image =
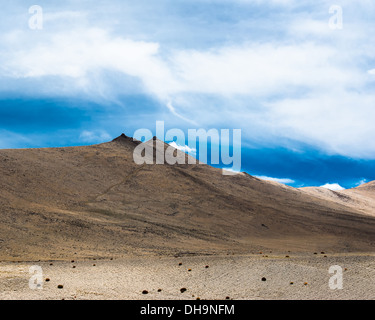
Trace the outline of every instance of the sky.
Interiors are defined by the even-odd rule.
[[[298,187],[307,186],[324,186],[333,189],[350,188],[375,179],[375,41],[372,36],[375,31],[375,2],[371,0],[304,1],[290,0],[143,0],[137,1],[111,0],[15,1],[4,3],[0,12],[0,148],[54,147],[92,144],[109,141],[123,133],[132,136],[137,129],[144,128],[154,131],[156,121],[164,120],[166,128],[193,129],[242,129],[242,170],[253,175]],[[35,11],[29,11],[34,4],[42,9],[42,27],[35,29]]]

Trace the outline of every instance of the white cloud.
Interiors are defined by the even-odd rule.
[[[251,44],[216,48],[207,51],[187,50],[176,50],[166,59],[160,55],[160,43],[154,42],[136,41],[120,37],[114,37],[104,30],[97,27],[72,31],[53,32],[49,37],[36,37],[34,42],[22,46],[3,55],[3,68],[8,76],[30,78],[48,76],[68,77],[75,79],[88,78],[90,72],[106,70],[117,71],[140,79],[148,91],[162,98],[185,92],[226,95],[244,94],[255,96],[264,96],[286,92],[293,88],[302,86],[317,89],[325,88],[333,83],[342,87],[361,83],[362,79],[359,73],[354,70],[350,72],[344,71],[339,63],[333,64],[337,51],[330,47],[307,42],[292,45],[276,44]],[[19,31],[5,37],[7,44],[31,37],[27,32]]]
[[[93,143],[108,142],[111,138],[111,137],[107,132],[102,130],[98,131],[88,131],[84,130],[80,135],[79,139],[83,142],[89,143]]]
[[[356,183],[355,186],[359,186],[364,184],[368,182],[367,179],[362,179]]]
[[[156,42],[131,40],[130,38],[115,36],[100,28],[79,28],[72,31],[56,31],[49,33],[45,30],[43,36],[37,36],[21,30],[6,33],[3,37],[3,45],[13,49],[3,54],[2,69],[8,71],[7,75],[18,77],[60,76],[75,78],[86,78],[89,72],[104,70],[117,71],[140,79],[151,93],[164,98],[183,92],[226,95],[243,94],[255,96],[266,96],[290,91],[297,87],[307,87],[311,89],[322,89],[335,83],[336,86],[345,87],[360,84],[364,81],[363,75],[350,64],[337,58],[338,50],[334,47],[307,41],[295,43],[252,43],[213,47],[208,50],[173,50],[168,57],[160,55],[160,44]],[[50,16],[65,16],[61,14],[51,12]],[[69,14],[79,16],[80,12],[73,12]]]
[[[265,176],[254,176],[256,177],[263,180],[271,181],[280,183],[285,184],[290,184],[295,183],[295,180],[294,180],[287,178],[277,178]]]
[[[192,155],[196,154],[196,151],[198,151],[194,148],[190,148],[189,146],[185,145],[183,146],[179,145],[178,145],[175,141],[171,142],[168,144],[175,148],[186,153],[192,154]]]
[[[174,115],[185,121],[186,121],[194,125],[198,125],[197,124],[195,121],[188,119],[176,112],[176,111],[171,101],[168,101],[166,105],[167,105],[167,107],[171,112]]]
[[[328,183],[327,184],[320,186],[320,187],[328,189],[334,191],[339,191],[344,190],[346,189],[342,187],[337,183],[331,183],[333,184]]]
[[[373,75],[375,75],[375,69],[370,69],[372,70],[368,70],[368,74]]]
[[[270,127],[276,127],[277,132],[282,136],[292,139],[296,137],[301,140],[312,145],[319,146],[328,153],[367,158],[375,158],[375,140],[370,138],[375,136],[375,128],[372,124],[375,117],[375,110],[373,106],[375,99],[375,94],[371,93],[360,93],[330,90],[332,91],[325,93],[318,93],[300,98],[294,98],[277,101],[269,104],[270,110],[268,111]]]
[[[15,78],[36,78],[50,76],[67,77],[66,81],[71,81],[75,85],[83,85],[82,89],[94,83],[90,79],[91,73],[109,71],[119,72],[129,76],[141,79],[148,92],[164,96],[166,91],[174,90],[174,84],[168,68],[158,56],[160,44],[152,42],[136,41],[119,37],[114,37],[104,30],[99,28],[85,28],[80,30],[56,32],[51,33],[48,37],[35,37],[33,42],[28,45],[26,40],[24,45],[2,54],[3,58],[3,75]],[[14,32],[12,36],[8,34],[6,39],[9,45],[16,40],[28,39],[30,35],[26,32]],[[121,92],[121,87],[117,89]]]
[[[277,94],[286,93],[301,87],[305,87],[311,90],[325,89],[333,84],[342,87],[346,87],[362,83],[361,73],[355,70],[343,70],[339,62],[332,63],[338,51],[328,46],[317,45],[313,43],[306,42],[292,45],[274,44],[258,44],[233,47],[225,47],[207,51],[185,50],[176,53],[173,59],[173,67],[180,83],[180,91],[226,95],[243,94],[261,97]]]

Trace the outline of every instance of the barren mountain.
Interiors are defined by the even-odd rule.
[[[80,147],[10,150],[0,150],[0,260],[39,260],[97,257],[114,257],[148,253],[166,255],[249,253],[264,250],[291,250],[303,252],[323,251],[338,252],[372,252],[375,244],[375,206],[369,207],[366,203],[375,199],[374,182],[344,192],[322,195],[320,190],[298,189],[261,180],[246,174],[230,176],[222,175],[221,170],[203,164],[189,165],[163,165],[149,164],[137,165],[133,160],[133,150],[139,143],[123,135],[110,142],[96,145]],[[149,144],[164,143],[158,140],[150,140]],[[181,156],[187,156],[176,151]]]
[[[335,191],[320,187],[314,187],[300,188],[310,194],[325,200],[329,201],[333,201],[341,204],[348,207],[354,211],[359,211],[364,214],[375,217],[375,181],[373,181],[362,185],[355,188],[339,191]]]

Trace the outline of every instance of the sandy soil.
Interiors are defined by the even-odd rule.
[[[228,297],[232,299],[375,299],[375,260],[373,254],[343,255],[326,253],[296,254],[287,252],[278,254],[267,252],[258,255],[224,256],[162,257],[148,256],[109,260],[92,260],[68,262],[57,261],[49,262],[30,262],[14,263],[4,262],[0,264],[0,299],[163,299],[224,299]],[[329,278],[333,275],[328,272],[331,265],[340,265],[343,270],[343,290],[333,290],[329,288]],[[29,289],[29,268],[33,265],[40,265],[43,271],[43,289]],[[181,293],[180,288],[187,288],[186,292]],[[147,290],[149,294],[142,294],[142,290]],[[267,281],[261,281],[264,276]],[[64,285],[61,290],[58,285]]]

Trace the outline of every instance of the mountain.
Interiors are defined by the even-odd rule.
[[[371,197],[374,197],[375,195],[375,181],[371,181],[371,182],[366,183],[359,186],[355,188],[348,190],[360,193],[364,193]]]
[[[375,216],[361,210],[361,206],[350,205],[333,197],[322,197],[313,192],[261,180],[244,173],[236,175],[222,175],[222,171],[204,164],[163,165],[149,164],[137,165],[133,159],[134,149],[140,144],[124,134],[110,142],[90,146],[59,148],[0,150],[0,249],[0,260],[39,260],[97,257],[116,257],[137,254],[177,255],[200,254],[253,253],[266,250],[291,250],[303,252],[325,251],[338,252],[372,252],[375,244]],[[155,150],[157,145],[167,148],[163,142],[155,138],[146,143]],[[368,188],[363,185],[356,191],[373,194],[372,183]],[[188,158],[186,154],[175,149],[176,156]]]
[[[335,191],[320,187],[312,187],[300,188],[304,191],[323,200],[337,202],[349,208],[347,209],[354,211],[358,211],[363,214],[375,217],[375,181],[367,183],[354,188],[340,191]]]

